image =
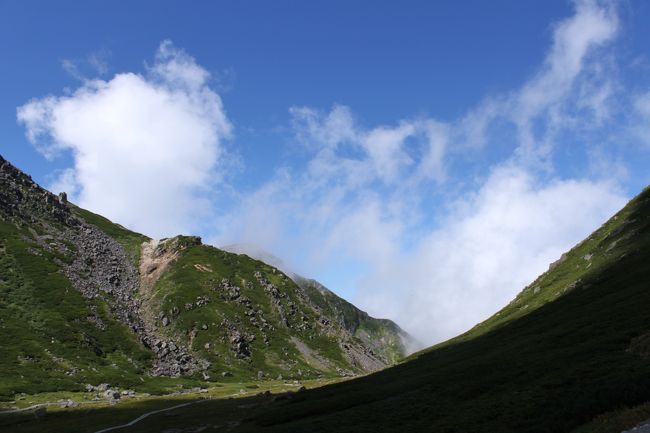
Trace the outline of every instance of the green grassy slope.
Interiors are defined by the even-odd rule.
[[[294,277],[295,282],[302,288],[313,303],[327,316],[335,319],[356,338],[368,345],[376,352],[381,354],[393,364],[403,359],[411,347],[415,347],[419,344],[407,333],[391,320],[374,318],[347,301],[341,298],[315,280],[307,279],[300,277]]]
[[[284,274],[275,268],[247,256],[230,253],[207,245],[190,245],[181,250],[178,258],[156,283],[152,303],[157,315],[169,318],[169,325],[162,328],[167,335],[191,340],[191,350],[211,363],[210,373],[212,377],[221,377],[221,373],[228,372],[237,377],[256,377],[259,371],[266,378],[284,377],[296,379],[326,375],[339,375],[337,369],[361,372],[345,358],[340,344],[341,335],[338,329],[324,326],[320,315],[304,296],[302,290]],[[250,356],[242,356],[234,351],[232,339],[236,332],[244,336]],[[276,299],[261,285],[256,273],[276,287],[280,295]],[[291,338],[301,340],[313,354],[312,358],[301,353]],[[224,288],[225,281],[238,289]],[[205,305],[197,306],[197,299],[206,301]],[[177,237],[169,241],[178,242]]]
[[[5,221],[0,221],[0,398],[9,399],[14,393],[25,392],[31,393],[60,390],[81,390],[85,383],[113,382],[128,386],[140,383],[139,375],[148,363],[149,355],[139,344],[128,329],[111,318],[105,304],[100,300],[86,300],[71,286],[69,281],[59,272],[60,266],[56,263],[68,261],[75,251],[69,250],[68,254],[53,254],[34,241],[32,233],[25,227],[18,227]],[[106,326],[106,330],[100,330],[85,318],[98,315]]]
[[[38,186],[32,179],[0,156],[0,366],[0,398],[10,400],[14,394],[81,390],[88,384],[107,382],[114,386],[152,392],[164,392],[170,385],[197,384],[206,380],[232,381],[286,378],[299,379],[357,374],[384,367],[387,363],[375,357],[360,340],[356,340],[323,311],[319,310],[300,287],[277,269],[243,255],[232,254],[196,242],[197,238],[179,236],[158,244],[171,249],[172,261],[152,288],[139,273],[143,243],[151,240],[103,217],[68,203],[65,195],[56,196]],[[191,363],[192,359],[198,359],[201,368],[191,370],[192,378],[175,380],[151,376],[176,374],[174,368]],[[210,363],[209,369],[203,372],[204,360]]]

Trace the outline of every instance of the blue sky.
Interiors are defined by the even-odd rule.
[[[0,0],[0,153],[48,188],[67,190],[77,203],[151,236],[162,237],[181,232],[198,234],[213,245],[235,245],[252,255],[267,251],[283,259],[285,267],[315,278],[373,314],[393,318],[427,344],[462,331],[501,307],[553,260],[593,230],[650,181],[650,7],[642,1],[346,2],[137,2],[41,2]]]

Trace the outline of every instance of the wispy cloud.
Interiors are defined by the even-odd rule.
[[[635,96],[633,103],[633,108],[635,112],[634,126],[632,127],[633,133],[639,137],[646,146],[650,147],[650,91],[648,91]]]
[[[461,143],[466,142],[471,147],[479,147],[489,142],[489,128],[491,124],[500,121],[512,124],[517,134],[517,148],[516,155],[523,162],[534,165],[547,164],[557,132],[567,125],[568,120],[579,116],[584,123],[586,117],[599,121],[608,115],[607,102],[613,91],[613,76],[608,58],[601,50],[614,40],[618,32],[619,22],[614,3],[591,0],[574,1],[576,10],[573,16],[554,24],[552,44],[539,70],[517,90],[512,93],[489,98],[480,104],[456,124],[456,136]]]
[[[88,71],[92,77],[103,77],[108,73],[109,69],[108,60],[112,53],[108,50],[104,49],[90,53],[85,59],[63,59],[61,62],[61,66],[65,72],[69,74],[73,78],[79,81],[83,82],[91,80],[88,76]]]

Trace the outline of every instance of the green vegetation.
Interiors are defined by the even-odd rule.
[[[314,280],[297,277],[296,282],[305,291],[311,302],[315,304],[325,316],[338,320],[343,327],[361,342],[383,356],[392,364],[401,360],[408,352],[407,345],[417,346],[417,343],[395,323],[386,319],[377,319],[370,316],[365,312],[360,310],[352,304],[341,298]]]
[[[256,376],[260,370],[265,378],[275,378],[279,376],[296,379],[321,376],[338,376],[336,368],[357,369],[344,359],[337,335],[329,335],[319,323],[318,313],[300,296],[301,290],[291,279],[273,267],[243,255],[232,254],[210,246],[198,245],[192,240],[183,243],[183,238],[171,238],[158,248],[179,250],[179,257],[155,285],[152,305],[159,311],[158,316],[168,317],[171,323],[163,331],[179,341],[190,338],[192,351],[211,363],[211,377],[221,377],[221,372],[233,373],[233,379]],[[243,356],[233,350],[231,339],[236,332],[246,336],[251,356]],[[259,271],[267,281],[277,287],[280,297],[274,298],[265,291],[255,275]],[[298,338],[319,359],[314,363],[301,353],[292,339]],[[202,300],[206,301],[205,305],[195,306]]]
[[[404,432],[409,431],[534,433],[551,432],[610,432],[629,428],[650,416],[650,192],[648,188],[602,227],[561,258],[498,313],[457,338],[418,353],[397,366],[358,379],[272,398],[257,392],[295,390],[305,378],[315,378],[314,386],[336,381],[341,370],[363,372],[343,349],[346,345],[380,342],[386,353],[402,351],[399,328],[391,322],[373,319],[316,283],[300,281],[300,287],[280,271],[261,262],[201,244],[195,237],[177,237],[160,242],[158,252],[173,257],[169,267],[139,301],[162,336],[190,345],[193,355],[210,362],[210,380],[224,380],[199,394],[214,397],[242,396],[204,401],[181,391],[208,384],[203,378],[168,378],[148,376],[155,355],[141,345],[133,332],[117,320],[103,291],[86,300],[65,276],[79,253],[66,231],[78,226],[63,203],[39,190],[23,175],[4,176],[0,235],[0,408],[21,407],[68,397],[84,404],[72,410],[48,406],[48,414],[36,419],[33,413],[0,414],[0,429],[15,432],[46,431],[86,432],[128,421],[148,411],[193,401],[202,402],[148,418],[127,431],[149,431],[316,432]],[[97,215],[75,207],[72,212],[119,241],[137,265],[144,236],[133,233]],[[83,391],[88,383],[136,390],[137,395],[109,408]],[[83,282],[99,281],[84,278],[87,268],[73,267]],[[141,393],[168,395],[155,398]],[[79,286],[76,273],[69,277]],[[132,270],[125,259],[120,264]]]
[[[650,400],[650,364],[645,354],[644,336],[650,332],[650,292],[647,285],[650,280],[650,191],[646,190],[600,230],[568,254],[566,259],[531,285],[509,308],[529,304],[527,311],[513,315],[509,320],[502,320],[503,312],[484,323],[496,324],[483,331],[480,326],[462,338],[421,353],[399,366],[356,380],[304,393],[288,401],[262,409],[234,431],[319,432],[409,431],[482,432],[568,432],[603,414],[639,405]],[[532,309],[530,298],[537,283],[543,287],[535,294],[546,296],[546,301]],[[584,262],[585,273],[575,266],[588,254],[592,254],[591,266]],[[575,277],[582,279],[572,288],[564,291],[556,289],[572,285]]]
[[[573,431],[571,433],[618,433],[631,429],[639,424],[646,422],[650,419],[650,401],[646,403],[632,407],[617,410],[600,415],[597,418]]]
[[[82,389],[85,383],[113,382],[128,385],[142,384],[139,376],[149,363],[150,354],[139,345],[132,333],[122,325],[114,321],[101,299],[86,300],[74,289],[63,275],[57,262],[66,262],[74,252],[69,250],[68,255],[49,251],[35,241],[28,230],[18,228],[10,223],[0,221],[0,334],[0,399],[11,399],[14,393],[27,392],[32,393],[39,392]],[[96,314],[107,327],[103,332],[86,318]]]

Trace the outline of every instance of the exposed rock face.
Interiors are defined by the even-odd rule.
[[[141,301],[134,297],[140,285],[138,272],[128,258],[123,248],[114,240],[95,227],[80,221],[76,230],[67,230],[61,233],[63,239],[73,243],[77,249],[76,259],[70,264],[64,267],[64,273],[78,290],[87,298],[101,297],[110,305],[113,315],[128,326],[140,339],[145,346],[153,350],[157,358],[151,373],[158,376],[178,376],[184,374],[192,374],[205,369],[207,365],[198,361],[182,345],[164,341],[164,337],[158,333],[154,324],[147,320],[140,312]],[[159,348],[164,342],[167,347]],[[163,318],[163,327],[165,322],[168,318]]]
[[[66,203],[62,203],[57,196],[41,188],[28,176],[0,156],[0,204],[0,208],[5,218],[30,222],[34,222],[41,218],[51,220],[71,226],[78,224],[78,220],[72,215]]]

